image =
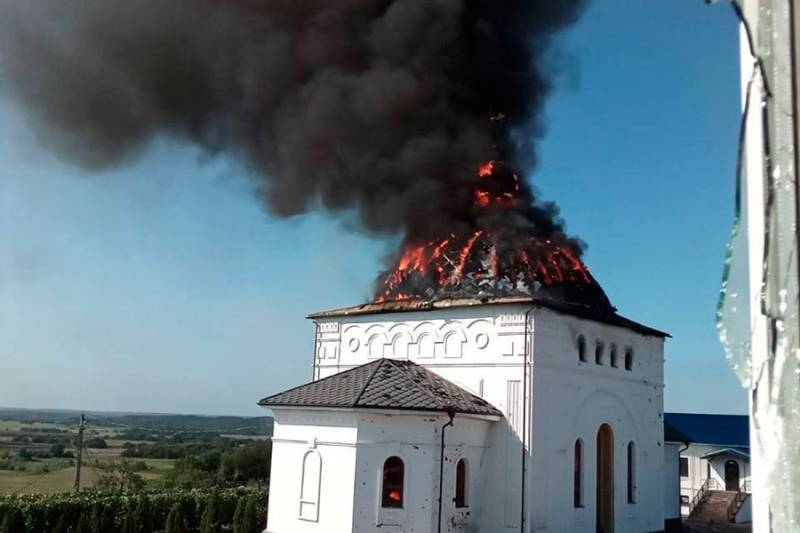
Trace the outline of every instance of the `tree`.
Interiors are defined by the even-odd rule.
[[[103,489],[125,491],[136,491],[142,489],[146,483],[142,477],[134,472],[137,468],[134,463],[126,459],[116,461],[110,461],[105,467],[95,483],[95,487]]]
[[[234,513],[233,520],[233,533],[241,533],[241,524],[246,507],[247,503],[247,499],[243,497],[238,500],[237,506]]]
[[[222,462],[222,470],[226,478],[239,483],[245,483],[249,481],[264,481],[269,478],[270,472],[272,445],[271,440],[250,442],[225,455]]]
[[[249,497],[241,522],[239,533],[256,533],[258,529],[258,520],[255,500]]]
[[[23,447],[18,451],[17,456],[23,461],[30,461],[33,459],[33,455],[31,451],[26,448]]]
[[[99,437],[93,437],[86,442],[86,447],[90,448],[103,449],[107,448],[107,442],[103,438]]]
[[[166,520],[165,529],[165,533],[185,533],[186,529],[181,511],[180,504],[176,502],[171,508]]]
[[[63,458],[65,453],[65,448],[64,444],[60,443],[56,443],[51,446],[50,450],[52,457],[57,458]]]
[[[215,491],[209,499],[201,518],[200,533],[220,533],[221,529],[221,525],[219,522],[219,501],[217,493]]]
[[[25,533],[26,531],[25,520],[20,509],[16,508],[7,512],[0,529],[0,532],[5,533]]]
[[[91,533],[91,527],[89,519],[86,512],[82,512],[79,519],[77,528],[75,533]]]

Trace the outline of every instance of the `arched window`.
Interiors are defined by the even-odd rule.
[[[613,344],[612,343],[610,350],[610,363],[613,368],[618,368],[618,353],[617,346]]]
[[[321,470],[321,457],[317,451],[311,450],[306,453],[303,460],[303,465],[301,481],[300,507],[299,512],[300,519],[314,522],[318,521],[319,512],[318,514],[320,492]]]
[[[632,441],[628,443],[627,452],[627,495],[628,503],[632,504],[636,503],[636,476],[635,445]]]
[[[577,338],[577,343],[579,358],[580,362],[587,362],[586,345],[586,340],[582,335]]]
[[[456,469],[456,478],[455,497],[454,499],[456,508],[468,508],[467,496],[468,465],[466,459],[463,458],[458,461]]]
[[[393,456],[386,460],[383,467],[382,492],[382,507],[399,509],[403,508],[404,488],[404,463],[399,457]]]
[[[574,507],[579,508],[583,507],[583,444],[581,438],[575,441],[574,452]]]
[[[603,343],[598,341],[596,344],[595,349],[595,356],[596,364],[601,365],[603,365],[604,347]]]
[[[633,352],[630,348],[626,350],[625,357],[625,369],[630,371],[633,367]]]

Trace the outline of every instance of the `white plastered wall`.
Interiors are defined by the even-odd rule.
[[[325,377],[383,357],[412,360],[489,401],[507,417],[489,430],[485,474],[479,481],[483,509],[472,516],[474,531],[520,531],[522,429],[527,426],[528,462],[526,531],[595,532],[594,498],[596,435],[601,423],[610,423],[615,436],[616,533],[636,533],[663,530],[665,517],[663,419],[663,339],[540,308],[527,315],[531,306],[512,304],[445,309],[435,311],[320,318],[316,349],[316,377]],[[573,444],[578,435],[584,440],[584,508],[573,508]],[[628,504],[626,486],[626,446],[631,440],[636,443],[636,504]],[[527,409],[523,403],[526,315],[532,356],[528,370]],[[576,339],[582,334],[589,343],[588,363],[578,362]],[[605,343],[605,365],[595,364],[593,347],[596,340]],[[627,347],[634,352],[634,366],[626,371],[623,356]],[[611,367],[609,358],[612,343],[618,348],[618,368]]]

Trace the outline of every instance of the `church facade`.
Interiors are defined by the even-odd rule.
[[[402,301],[368,305],[311,315],[316,327],[313,382],[263,399],[259,404],[272,410],[275,416],[268,533],[342,532],[472,532],[645,533],[663,531],[676,524],[664,521],[680,497],[665,488],[665,472],[679,468],[664,438],[663,402],[664,334],[610,312],[525,297],[509,297],[489,300]]]

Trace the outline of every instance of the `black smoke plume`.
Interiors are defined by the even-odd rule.
[[[365,231],[406,235],[406,242],[482,226],[486,213],[476,213],[474,203],[478,167],[489,159],[501,159],[506,166],[527,170],[535,167],[535,144],[542,134],[541,110],[551,87],[545,59],[554,35],[573,22],[581,11],[583,0],[0,0],[0,88],[24,106],[42,142],[56,153],[85,168],[98,171],[119,165],[140,155],[155,138],[164,137],[192,143],[210,152],[234,156],[251,168],[260,195],[271,213],[286,218],[319,208],[331,211],[355,210]],[[580,257],[581,245],[565,236],[553,206],[540,207],[523,179],[525,209],[516,210],[536,235],[552,235]],[[502,127],[493,127],[489,117],[506,116]]]

